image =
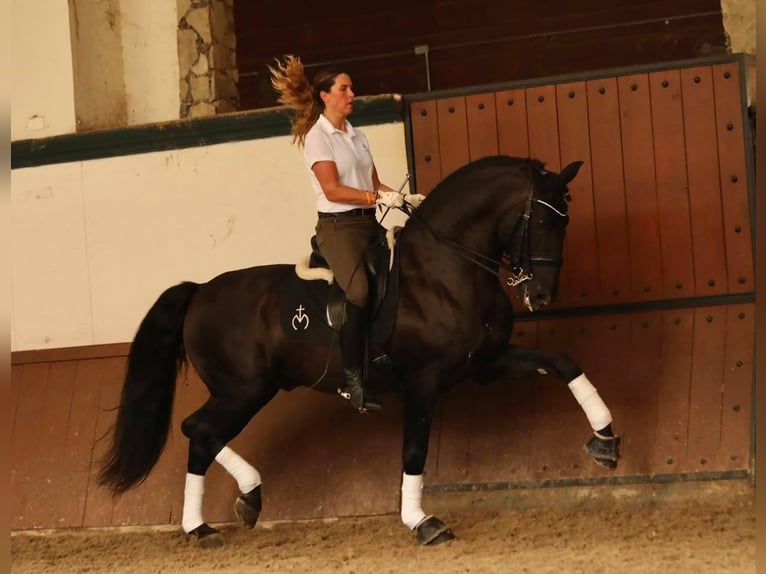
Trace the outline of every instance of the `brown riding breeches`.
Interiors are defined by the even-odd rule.
[[[316,227],[316,237],[320,252],[326,260],[335,277],[335,280],[344,292],[348,301],[360,308],[366,308],[369,292],[367,276],[364,261],[365,251],[377,236],[380,227],[374,215],[341,215],[319,218]]]

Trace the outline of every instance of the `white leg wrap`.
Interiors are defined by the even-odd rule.
[[[612,422],[611,413],[596,390],[584,373],[571,381],[568,385],[575,398],[585,412],[586,416],[594,431],[602,429]]]
[[[401,518],[403,523],[410,529],[414,529],[426,516],[421,507],[423,482],[422,475],[409,475],[403,472],[403,477],[401,491]]]
[[[248,493],[261,484],[261,477],[258,471],[228,446],[224,446],[214,459],[237,481],[240,492],[244,494]]]
[[[204,476],[187,473],[184,494],[184,503],[182,519],[182,528],[187,534],[204,523],[202,515],[202,507],[204,491]]]

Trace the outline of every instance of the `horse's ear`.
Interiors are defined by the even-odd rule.
[[[576,161],[569,164],[562,170],[560,174],[564,181],[568,183],[574,179],[578,173],[580,168],[584,163],[583,161]]]

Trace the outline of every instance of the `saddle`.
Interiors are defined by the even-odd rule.
[[[381,231],[378,236],[367,248],[364,255],[364,268],[367,275],[370,288],[370,303],[368,307],[368,318],[371,322],[376,315],[385,296],[390,272],[389,265],[393,246],[389,247],[386,234]],[[346,302],[344,294],[340,287],[333,280],[327,302],[327,316],[331,327],[339,329],[342,325],[345,315],[345,306]],[[311,251],[308,262],[308,268],[326,270],[328,280],[332,275],[329,266],[319,249],[317,239],[315,235],[310,239]],[[300,277],[300,272],[296,269]]]
[[[281,313],[283,329],[291,338],[331,344],[336,338],[344,322],[346,300],[342,289],[337,285],[326,261],[319,250],[315,235],[310,239],[311,253],[295,266],[295,272],[283,287],[281,299]],[[393,321],[398,301],[398,272],[397,241],[402,229],[397,227],[387,231],[381,227],[381,232],[365,251],[364,266],[370,288],[370,302],[368,306],[369,346],[373,362],[386,356],[382,349],[393,331]]]

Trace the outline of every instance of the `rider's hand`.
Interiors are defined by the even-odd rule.
[[[409,194],[404,196],[403,200],[414,209],[418,208],[424,200],[426,196],[422,194]]]
[[[378,197],[376,201],[377,204],[389,208],[395,208],[403,206],[403,198],[401,194],[397,192],[391,191],[378,191]]]

